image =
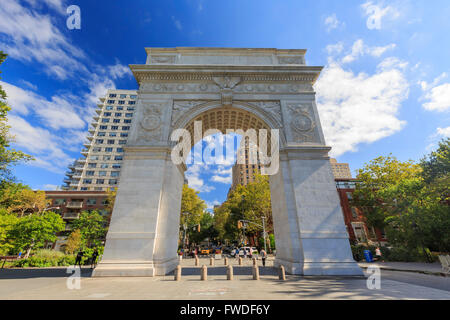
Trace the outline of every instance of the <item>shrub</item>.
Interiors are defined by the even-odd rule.
[[[26,259],[21,259],[14,262],[13,266],[18,267],[43,267],[66,266],[75,265],[75,255],[66,255],[59,251],[46,249],[42,249],[37,251],[34,255]]]

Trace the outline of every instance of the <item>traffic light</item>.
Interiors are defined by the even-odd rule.
[[[239,220],[237,225],[238,229],[241,229],[242,227],[242,222],[240,221]]]

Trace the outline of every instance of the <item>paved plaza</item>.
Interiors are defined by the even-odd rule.
[[[209,267],[209,259],[200,259],[200,265],[208,265],[208,281],[200,281],[200,267],[195,267],[193,259],[182,260],[183,267],[182,281],[174,281],[173,275],[154,277],[117,277],[91,278],[91,268],[83,268],[80,289],[68,289],[66,268],[12,269],[0,270],[0,299],[62,299],[66,300],[79,299],[146,299],[169,300],[175,299],[188,300],[216,299],[245,300],[253,299],[270,300],[309,299],[450,299],[450,278],[407,272],[381,270],[381,289],[369,290],[364,277],[306,277],[287,275],[285,281],[278,280],[277,271],[271,267],[272,259],[264,269],[259,260],[261,280],[253,280],[251,273],[251,261],[246,259],[243,266],[237,266],[237,259],[229,259],[234,268],[234,280],[226,281],[226,271],[222,260],[215,260],[216,267]]]

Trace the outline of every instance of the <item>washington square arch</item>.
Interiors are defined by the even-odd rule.
[[[269,176],[276,249],[275,266],[283,265],[288,273],[303,275],[363,275],[362,271],[353,259],[344,220],[329,161],[330,148],[325,142],[316,105],[313,86],[322,68],[305,65],[305,50],[254,49],[234,48],[147,48],[147,64],[130,66],[139,86],[136,115],[126,147],[122,171],[102,259],[94,271],[93,276],[155,276],[170,273],[178,264],[177,253],[182,189],[186,164],[175,164],[170,157],[175,144],[170,135],[176,129],[187,129],[191,132],[196,121],[201,121],[203,132],[209,129],[218,129],[223,132],[227,129],[279,129],[279,164],[277,173]]]

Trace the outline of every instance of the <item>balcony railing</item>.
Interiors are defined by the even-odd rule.
[[[83,202],[68,202],[66,206],[68,208],[72,208],[81,209],[83,205]]]
[[[64,213],[63,218],[66,219],[78,219],[79,217],[79,213],[75,212],[66,212],[68,213]]]

